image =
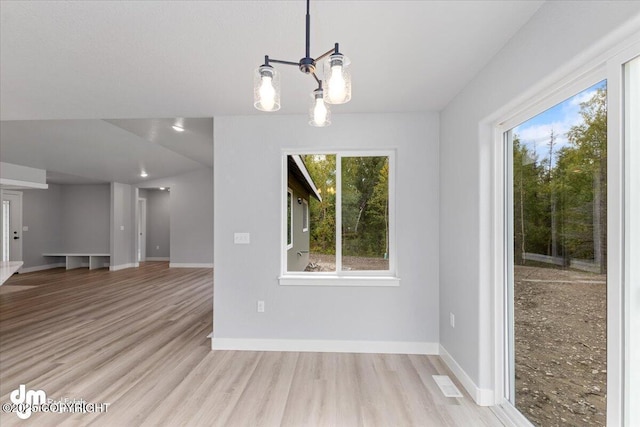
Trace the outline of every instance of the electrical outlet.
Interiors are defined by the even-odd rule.
[[[160,248],[160,247],[158,244],[156,247],[156,250],[159,250]]]
[[[450,313],[450,326],[453,328],[455,328],[455,315],[452,313]]]
[[[261,313],[265,312],[265,302],[261,300],[258,300],[257,303],[257,312]]]
[[[250,244],[250,233],[234,233],[234,244]]]

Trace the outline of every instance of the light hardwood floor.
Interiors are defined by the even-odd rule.
[[[0,403],[10,402],[9,393],[20,385],[45,391],[49,398],[83,399],[88,402],[109,402],[108,412],[99,414],[65,414],[35,413],[26,421],[19,420],[15,414],[0,413],[0,425],[69,426],[83,425],[102,426],[156,425],[181,426],[502,426],[490,409],[477,407],[466,394],[464,398],[446,398],[440,392],[430,375],[439,374],[452,375],[437,356],[309,353],[211,351],[208,336],[212,329],[212,272],[208,269],[169,269],[166,262],[143,263],[140,268],[114,272],[80,269],[67,271],[60,269],[14,276],[0,288]]]

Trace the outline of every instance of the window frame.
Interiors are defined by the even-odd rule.
[[[307,200],[306,199],[302,199],[302,232],[308,232],[309,230],[309,204]]]
[[[286,190],[287,197],[285,200],[286,205],[284,218],[285,218],[284,228],[286,246],[285,255],[288,250],[293,249],[294,243],[294,207],[293,203],[294,197],[292,188],[287,187],[287,192]],[[289,234],[287,234],[287,227],[289,230]],[[290,242],[288,241],[290,236]]]
[[[396,202],[395,198],[396,178],[396,149],[378,150],[344,150],[284,149],[282,153],[281,188],[288,188],[287,179],[288,170],[287,155],[336,155],[336,272],[287,272],[286,225],[286,192],[282,191],[282,201],[281,228],[282,232],[281,251],[281,266],[279,280],[280,285],[307,286],[399,286],[400,279],[397,274],[396,219]],[[341,174],[343,157],[388,157],[389,167],[388,197],[389,209],[389,270],[374,270],[342,271],[342,235],[341,231],[342,217],[342,179]]]
[[[640,151],[634,143],[638,141],[640,134],[640,124],[632,119],[640,108],[640,97],[635,89],[640,86],[640,61],[640,49],[627,57],[622,59],[624,71],[624,80],[618,83],[622,85],[624,89],[622,119],[624,123],[623,137],[625,157],[624,200],[625,209],[624,216],[625,239],[624,244],[624,271],[623,275],[624,291],[624,333],[623,342],[624,360],[623,371],[625,375],[622,400],[623,410],[623,420],[628,426],[640,424],[640,408],[631,402],[637,402],[640,395],[640,368],[635,361],[640,360],[640,340],[636,331],[640,330],[640,308],[634,303],[640,296],[640,287],[631,284],[640,282],[640,266],[635,261],[640,253],[640,227],[637,222],[640,206]]]

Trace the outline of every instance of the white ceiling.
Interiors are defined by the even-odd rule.
[[[161,117],[213,117],[217,115],[261,114],[252,107],[253,72],[268,53],[272,58],[297,61],[304,55],[304,0],[288,1],[112,1],[0,2],[0,111],[3,161],[23,164],[101,180],[123,172],[118,168],[92,173],[90,146],[106,159],[123,161],[123,169],[151,159],[165,173],[211,163],[210,148],[197,140],[183,145],[174,133],[153,134],[154,126],[167,123],[145,119]],[[537,10],[543,1],[315,1],[311,2],[311,54],[316,57],[340,41],[341,51],[352,59],[353,97],[349,104],[333,107],[334,122],[341,113],[427,111],[441,110]],[[305,114],[315,82],[294,67],[280,66],[282,87],[282,109],[277,114]],[[68,151],[69,140],[79,141],[78,131],[95,139]],[[71,157],[80,164],[69,170],[59,157]],[[19,141],[34,149],[16,147]],[[59,156],[50,152],[63,149],[65,153]],[[70,126],[69,137],[65,136],[64,126]],[[36,121],[33,126],[19,121]],[[84,125],[77,119],[90,119]]]
[[[146,181],[139,176],[142,170],[148,173],[147,180],[180,174],[206,166],[213,167],[213,123],[211,118],[184,119],[185,132],[177,132],[172,129],[175,119],[99,120],[41,120],[3,121],[0,126],[0,156],[3,161],[47,170],[48,182],[66,184],[109,182],[113,181],[131,184]]]

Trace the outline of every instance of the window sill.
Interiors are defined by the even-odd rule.
[[[400,284],[400,278],[391,276],[346,276],[324,275],[286,275],[279,277],[279,284],[285,286],[340,286],[345,287],[349,286],[368,287],[398,287]]]

